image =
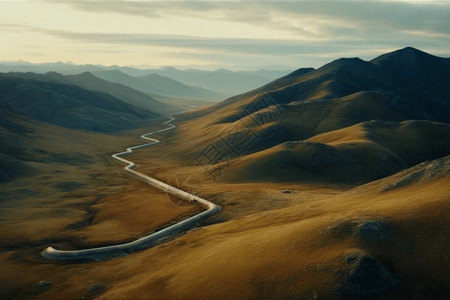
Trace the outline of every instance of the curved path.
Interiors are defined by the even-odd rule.
[[[171,117],[168,121],[164,122],[168,127],[163,129],[142,135],[140,137],[152,142],[127,148],[126,151],[118,153],[112,155],[113,158],[128,165],[123,169],[128,172],[149,184],[164,191],[192,202],[195,202],[205,207],[207,210],[140,239],[127,243],[103,247],[69,251],[55,249],[50,246],[40,253],[45,258],[53,260],[63,260],[67,261],[74,260],[102,260],[117,256],[127,255],[129,253],[144,249],[156,244],[160,239],[194,228],[202,221],[220,211],[222,209],[213,203],[197,196],[191,194],[160,181],[133,170],[136,166],[136,164],[121,157],[130,154],[135,150],[160,143],[157,139],[147,137],[153,134],[160,133],[174,128],[177,126],[169,124],[175,119]]]

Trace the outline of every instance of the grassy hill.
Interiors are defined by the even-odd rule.
[[[354,181],[365,182],[386,176],[426,159],[435,159],[449,154],[447,129],[441,131],[450,121],[450,59],[433,56],[413,48],[405,48],[382,56],[371,61],[364,61],[358,58],[338,59],[316,70],[301,69],[255,90],[228,99],[216,105],[184,114],[178,118],[185,121],[177,128],[185,148],[177,155],[197,155],[207,144],[219,150],[227,160],[233,162],[233,173],[239,178],[264,178],[268,180],[308,180],[309,176],[336,181],[349,182],[351,175],[346,172],[358,171]],[[384,131],[383,136],[374,141],[369,138],[357,144],[328,145],[315,138],[321,134],[335,135],[344,132],[359,131],[358,126],[369,134],[374,130],[378,132]],[[384,155],[386,160],[381,167],[372,168],[365,160],[374,158],[378,162]],[[393,139],[404,141],[404,149],[387,150],[385,143],[393,147]],[[420,145],[431,145],[435,134],[443,141],[428,147]],[[407,122],[413,120],[429,121],[433,123]],[[355,165],[346,169],[340,167],[347,164]],[[379,130],[369,129],[370,126],[380,126]],[[321,161],[309,161],[315,157],[319,157]],[[424,130],[419,124],[428,124]],[[399,153],[409,158],[399,158]],[[390,122],[397,124],[389,127]],[[408,156],[410,151],[414,159]]]
[[[35,272],[23,278],[29,285],[43,278],[52,282],[52,287],[35,289],[41,297],[74,298],[73,294],[104,299],[122,297],[156,299],[303,299],[445,299],[449,294],[448,261],[450,220],[448,216],[448,207],[450,157],[441,159],[423,163],[394,175],[345,192],[312,200],[304,199],[289,207],[256,213],[198,229],[159,246],[123,258],[91,264],[47,264],[45,268],[34,267]],[[274,187],[263,184],[254,187],[267,192]],[[239,201],[249,201],[254,195],[241,194]],[[289,197],[301,198],[301,189]],[[4,267],[9,271],[13,262],[7,261]],[[259,201],[270,201],[267,195]]]
[[[369,121],[341,129],[320,134],[306,140],[286,142],[251,155],[245,156],[230,162],[229,168],[222,178],[234,181],[265,181],[292,182],[300,181],[305,182],[338,182],[352,184],[361,184],[382,178],[419,163],[423,161],[445,156],[450,152],[450,125],[425,121],[404,121],[399,123],[378,121]]]

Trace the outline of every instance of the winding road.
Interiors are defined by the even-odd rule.
[[[163,129],[142,135],[141,138],[151,142],[127,148],[126,151],[118,153],[112,155],[113,158],[128,165],[123,169],[128,172],[147,183],[155,187],[164,191],[204,206],[207,210],[147,236],[131,242],[109,246],[79,250],[58,250],[52,247],[48,247],[40,253],[44,258],[52,260],[70,261],[83,260],[103,260],[118,256],[123,256],[136,251],[148,248],[154,245],[163,238],[187,231],[197,226],[203,221],[209,217],[219,212],[221,208],[213,203],[197,196],[186,192],[163,182],[133,170],[138,165],[121,157],[129,154],[138,149],[151,146],[161,142],[156,139],[148,137],[148,136],[166,131],[175,128],[175,125],[170,124],[174,119],[172,116],[168,121],[164,122],[168,127]]]

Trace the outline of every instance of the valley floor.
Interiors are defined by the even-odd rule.
[[[175,138],[170,131],[161,136],[162,144],[138,151],[129,158],[139,164],[139,171],[198,194],[222,207],[223,211],[203,226],[146,250],[105,261],[68,263],[49,261],[40,256],[40,252],[49,245],[64,249],[78,249],[106,245],[133,240],[196,212],[196,207],[174,205],[174,199],[124,173],[121,165],[109,158],[109,154],[139,143],[138,139],[123,136],[104,140],[110,147],[85,146],[80,152],[90,152],[95,163],[55,166],[35,165],[43,171],[33,177],[21,178],[2,185],[0,241],[1,249],[0,298],[7,299],[316,299],[377,297],[381,299],[405,299],[444,298],[450,294],[450,279],[447,272],[450,267],[450,194],[449,159],[444,159],[434,165],[423,165],[428,170],[437,169],[432,177],[423,172],[407,182],[408,172],[359,187],[313,183],[253,182],[235,183],[222,177],[213,178],[204,172],[203,166],[183,163],[186,157],[174,156]],[[282,193],[283,189],[294,193]],[[142,132],[134,131],[136,137]]]

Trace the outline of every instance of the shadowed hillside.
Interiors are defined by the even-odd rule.
[[[129,104],[146,110],[164,114],[167,113],[172,113],[176,110],[165,104],[160,102],[146,94],[121,84],[108,82],[108,81],[100,79],[88,72],[80,74],[76,75],[61,76],[61,79],[66,81],[68,83],[76,85],[88,90],[101,92],[109,94]]]
[[[191,152],[194,157],[208,144],[220,150],[229,162],[243,158],[233,166],[237,178],[263,178],[267,180],[307,180],[311,174],[313,178],[326,178],[346,182],[350,181],[365,182],[386,176],[427,159],[435,159],[449,154],[449,134],[445,124],[450,123],[450,59],[433,56],[413,48],[405,48],[366,62],[357,58],[345,58],[336,60],[316,70],[301,69],[257,89],[228,99],[214,106],[188,113],[179,117],[185,121],[178,130],[185,144],[184,153]],[[348,135],[354,135],[353,130],[358,131],[358,126],[371,134],[372,130],[384,132],[376,141],[368,137],[365,142],[330,145],[315,138],[321,134],[342,134],[339,130],[345,128]],[[377,157],[375,161],[385,159],[384,163],[374,168],[364,161]],[[409,120],[427,120],[435,123],[400,123]],[[404,142],[403,150],[394,145],[394,139]],[[359,175],[353,178],[345,172],[355,172]],[[396,126],[389,126],[382,122],[394,122]],[[439,136],[440,142],[434,143],[435,135]],[[315,156],[320,157],[320,161],[315,161]],[[212,166],[220,161],[211,161]],[[373,119],[380,122],[370,123]],[[276,172],[264,172],[269,169]],[[376,130],[370,127],[381,127]],[[286,173],[285,165],[289,166]]]
[[[159,116],[159,114],[138,108],[127,103],[106,93],[87,90],[73,84],[61,83],[61,76],[55,73],[44,75],[39,75],[31,73],[9,73],[0,75],[0,104],[2,108],[31,117],[37,120],[69,128],[108,132],[137,127],[139,123]]]
[[[241,181],[267,181],[274,180],[282,182],[305,181],[319,182],[323,181],[356,184],[368,182],[388,176],[410,166],[417,164],[423,161],[445,156],[450,152],[450,125],[425,121],[406,121],[399,123],[376,121],[369,121],[341,129],[321,134],[303,141],[295,141],[287,142],[231,162],[229,168],[223,177]]]

